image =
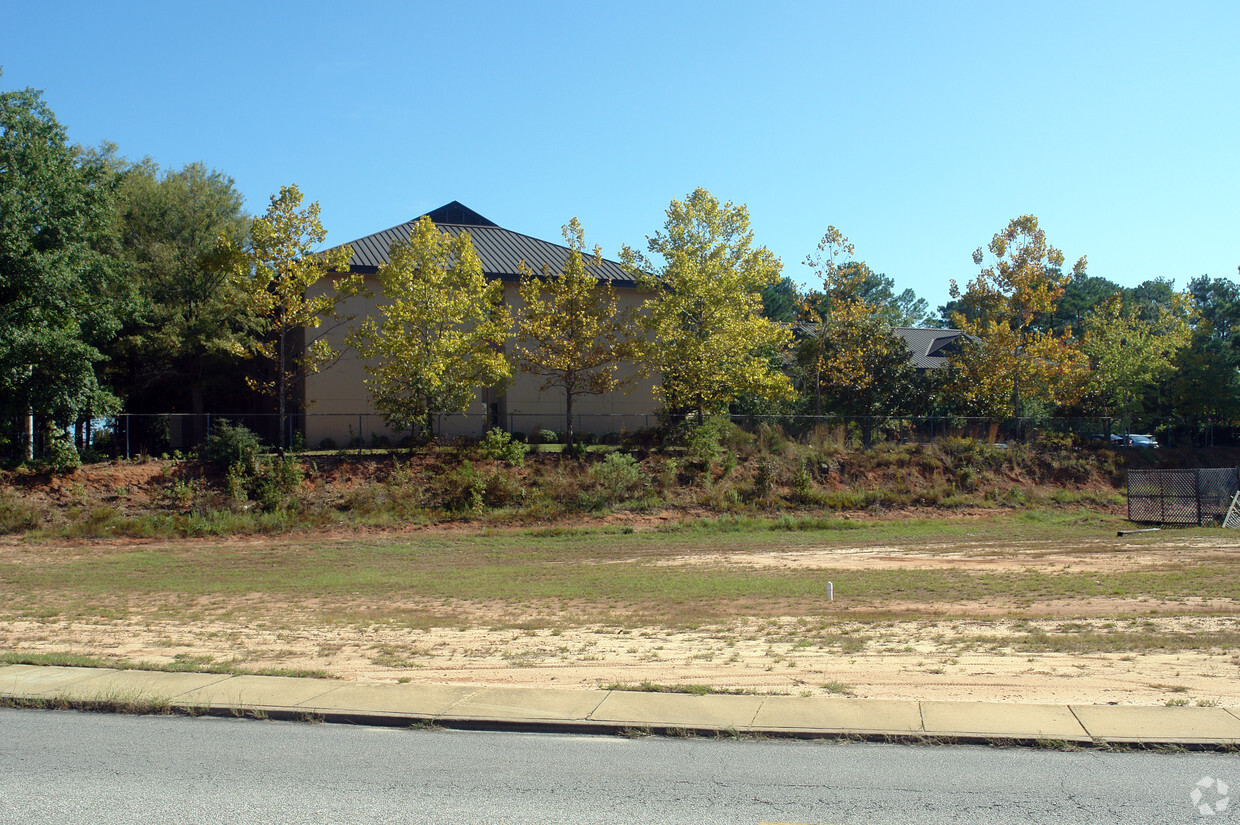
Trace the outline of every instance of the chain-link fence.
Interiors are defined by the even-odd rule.
[[[281,444],[294,449],[347,450],[394,448],[409,444],[412,432],[393,430],[378,413],[308,413],[288,414],[283,421],[275,413],[125,414],[90,421],[75,434],[79,449],[101,456],[123,457],[185,453],[201,449],[213,427],[221,420],[246,426],[271,448]],[[1051,434],[1075,436],[1080,443],[1117,445],[1111,436],[1122,431],[1116,418],[1028,418],[999,420],[953,416],[915,417],[900,416],[732,415],[733,422],[753,433],[764,427],[776,428],[790,440],[830,440],[842,446],[865,447],[883,443],[930,443],[949,436],[1000,444],[1032,442]],[[566,424],[563,413],[492,412],[436,416],[434,430],[440,443],[459,438],[479,438],[494,426],[530,441],[562,440]],[[573,415],[574,432],[588,442],[617,443],[677,422],[657,413],[584,413]],[[1231,429],[1179,420],[1143,430],[1157,435],[1161,447],[1198,447],[1236,442]],[[8,451],[17,458],[15,440]]]
[[[1127,474],[1128,498],[1128,519],[1134,522],[1201,526],[1220,523],[1226,515],[1232,499],[1240,487],[1240,471],[1236,468],[1129,470]]]

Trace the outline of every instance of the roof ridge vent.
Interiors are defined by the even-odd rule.
[[[473,210],[455,200],[423,215],[436,224],[452,224],[472,226],[498,227],[498,225]]]

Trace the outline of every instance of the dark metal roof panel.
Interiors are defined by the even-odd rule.
[[[945,367],[953,350],[950,346],[966,333],[956,329],[924,328],[892,328],[891,332],[902,340],[909,351],[912,364],[916,369],[935,369]],[[816,335],[818,325],[798,321],[793,330],[800,335]]]
[[[519,277],[519,264],[523,261],[534,273],[540,273],[545,265],[554,273],[561,270],[569,254],[569,248],[498,227],[457,202],[453,202],[427,214],[466,216],[472,223],[435,223],[440,230],[454,237],[468,231],[486,276],[513,281]],[[350,262],[351,268],[373,268],[387,262],[392,242],[408,240],[415,220],[404,223],[350,242],[353,252]],[[634,286],[634,280],[618,262],[604,259],[600,266],[591,269],[598,278],[623,286]]]
[[[932,369],[946,365],[950,351],[950,345],[956,342],[964,334],[961,330],[953,329],[923,328],[893,328],[892,332],[903,340],[910,351],[913,364],[917,369]]]

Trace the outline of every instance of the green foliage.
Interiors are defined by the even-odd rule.
[[[65,131],[35,90],[25,89],[0,93],[0,413],[15,417],[31,411],[37,416],[67,425],[88,409],[102,410],[115,405],[115,400],[101,385],[96,370],[104,356],[98,348],[116,332],[124,311],[117,301],[120,279],[114,262],[107,254],[116,241],[110,215],[110,188],[114,182],[104,169],[69,146]]]
[[[766,399],[792,398],[791,384],[777,364],[792,335],[787,328],[763,316],[762,290],[778,281],[782,264],[766,247],[754,248],[746,206],[723,203],[701,187],[682,201],[672,200],[663,229],[648,240],[648,250],[662,257],[663,265],[657,269],[649,259],[625,245],[620,258],[644,287],[653,293],[640,318],[649,339],[646,348],[648,366],[661,376],[658,394],[668,412],[718,413],[732,400],[745,395]]]
[[[303,195],[296,186],[282,186],[278,195],[272,195],[267,213],[251,222],[248,246],[242,249],[234,245],[225,248],[241,272],[249,274],[248,307],[262,323],[262,335],[250,339],[250,350],[275,366],[274,380],[251,380],[252,387],[276,398],[280,417],[280,444],[284,447],[286,406],[296,376],[314,373],[339,356],[320,329],[325,322],[345,322],[337,310],[342,301],[363,291],[361,275],[344,275],[323,289],[312,289],[334,272],[347,272],[352,252],[348,246],[315,252],[327,234],[320,221],[317,201],[301,209]]]
[[[259,464],[249,481],[248,488],[249,497],[265,512],[277,512],[287,509],[296,501],[295,494],[304,480],[304,475],[297,459],[291,455],[285,455]]]
[[[388,424],[398,429],[413,428],[419,437],[431,438],[435,414],[464,412],[475,399],[479,387],[502,387],[511,379],[511,367],[503,351],[512,321],[503,300],[503,283],[498,280],[487,282],[467,231],[455,237],[440,232],[429,218],[423,217],[415,224],[407,241],[393,244],[388,261],[377,272],[386,302],[379,305],[379,318],[367,318],[348,338],[367,363],[367,388]]]
[[[604,503],[608,504],[626,500],[640,494],[647,486],[646,477],[636,459],[631,455],[618,452],[611,452],[602,461],[590,468],[590,477],[597,485]]]
[[[240,466],[247,475],[251,475],[255,472],[260,445],[258,436],[242,424],[233,424],[220,418],[215,423],[203,449],[203,458],[221,468]]]
[[[46,461],[50,470],[54,473],[61,474],[69,473],[80,467],[82,463],[78,452],[71,440],[62,430],[49,430],[46,442]]]
[[[117,169],[115,209],[121,236],[117,257],[127,270],[133,309],[118,336],[104,348],[111,360],[106,375],[128,410],[181,408],[201,412],[205,409],[206,393],[235,390],[230,379],[260,323],[249,307],[246,277],[233,265],[229,250],[239,248],[249,225],[242,209],[243,199],[232,178],[195,162],[177,170],[162,171],[152,160],[132,164],[113,156],[111,146],[101,150],[101,161]]]
[[[1146,309],[1154,318],[1143,317],[1134,306],[1125,311],[1117,294],[1096,307],[1085,322],[1086,329],[1082,349],[1089,358],[1091,366],[1088,389],[1098,400],[1106,413],[1119,412],[1126,415],[1134,409],[1139,410],[1144,392],[1171,375],[1177,353],[1189,342],[1190,336],[1186,308],[1181,296],[1173,294],[1170,307]]]
[[[499,428],[492,428],[477,445],[481,458],[502,461],[514,466],[523,466],[526,455],[530,449],[528,445],[514,440],[510,434]]]
[[[485,506],[487,489],[487,478],[477,470],[470,461],[466,460],[437,479],[437,492],[442,507],[449,512],[477,512]]]
[[[544,378],[540,392],[557,386],[563,391],[565,399],[566,444],[573,445],[573,405],[576,396],[604,394],[619,389],[631,380],[622,379],[618,371],[621,361],[632,359],[637,352],[637,330],[630,312],[618,312],[615,292],[611,284],[600,280],[591,270],[602,264],[601,251],[596,246],[589,261],[585,260],[584,232],[574,217],[562,230],[570,252],[561,271],[553,275],[545,265],[540,277],[528,270],[522,261],[519,289],[522,305],[517,318],[517,334],[513,352],[523,371]]]
[[[825,400],[829,411],[857,417],[918,411],[928,400],[903,340],[893,334],[889,288],[883,296],[873,294],[872,282],[878,277],[862,262],[841,263],[836,259],[852,256],[855,247],[834,227],[830,227],[819,243],[817,252],[805,261],[823,281],[823,293],[805,307],[805,331],[795,351],[802,384],[813,394],[815,415],[823,413]],[[867,425],[862,441],[868,446],[872,438]]]

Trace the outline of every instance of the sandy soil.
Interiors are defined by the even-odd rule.
[[[303,668],[358,681],[404,681],[592,689],[615,682],[707,685],[795,695],[844,694],[875,698],[1142,704],[1182,703],[1240,706],[1240,651],[1233,647],[1142,651],[1102,645],[1100,653],[1065,653],[1030,650],[1028,634],[1150,634],[1199,633],[1240,634],[1240,599],[1188,600],[1164,605],[1148,600],[1068,600],[1022,609],[1020,618],[995,605],[953,605],[954,619],[934,618],[930,604],[883,605],[926,618],[901,621],[858,620],[846,594],[839,594],[838,613],[828,619],[792,616],[744,620],[678,632],[659,627],[583,625],[573,620],[570,607],[555,615],[533,605],[385,605],[389,608],[449,610],[456,619],[444,628],[391,623],[327,624],[317,617],[314,604],[275,604],[263,596],[199,605],[195,612],[207,617],[192,623],[163,619],[157,605],[130,605],[130,619],[79,621],[22,617],[0,622],[0,649],[28,652],[68,652],[161,663],[198,656],[252,668]],[[910,549],[867,546],[721,554],[705,549],[660,563],[812,568],[816,566],[1119,571],[1141,566],[1211,562],[1235,564],[1240,538],[1221,532],[1216,536],[1184,535],[1121,541],[1075,541],[1071,547],[1015,542],[996,549],[967,543]]]
[[[622,629],[599,627],[552,630],[490,630],[485,627],[417,629],[387,626],[316,627],[287,615],[278,623],[243,624],[210,622],[188,626],[165,621],[52,623],[22,619],[0,625],[0,648],[70,652],[165,663],[179,656],[209,656],[218,661],[238,660],[246,667],[314,668],[336,677],[364,681],[400,681],[579,688],[594,688],[614,682],[710,685],[800,696],[842,692],[861,697],[991,701],[1161,704],[1169,700],[1240,706],[1240,653],[1213,651],[1078,654],[1013,652],[1002,643],[1032,631],[1057,631],[1064,621],[921,621],[833,625],[833,632],[859,639],[860,650],[805,642],[813,637],[795,617],[679,632],[655,628]],[[1163,619],[1074,621],[1072,626],[1096,631],[1138,629],[1168,632],[1240,630],[1240,619],[1229,617],[1183,617]]]

